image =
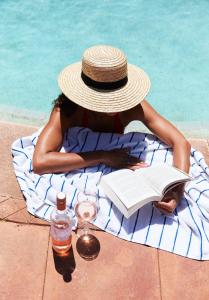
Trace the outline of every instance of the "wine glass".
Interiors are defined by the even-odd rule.
[[[79,192],[77,196],[77,200],[75,206],[75,214],[78,220],[78,229],[82,229],[79,232],[77,229],[77,235],[79,236],[83,235],[87,235],[91,232],[90,231],[88,223],[91,222],[96,219],[99,207],[98,202],[98,197],[95,195],[89,194],[85,194],[81,192]]]
[[[86,260],[91,260],[95,259],[98,255],[100,251],[100,244],[98,239],[92,234],[91,234],[89,229],[88,222],[91,222],[96,219],[99,207],[98,202],[98,197],[95,195],[79,193],[77,197],[77,200],[75,206],[75,215],[77,216],[78,222],[78,228],[77,233],[78,239],[76,244],[76,248],[79,255]]]

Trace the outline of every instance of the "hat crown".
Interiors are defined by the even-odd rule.
[[[82,62],[82,72],[87,76],[93,80],[99,82],[115,82],[121,80],[127,76],[127,60],[124,52],[117,48],[109,46],[103,45],[94,46],[84,51]]]

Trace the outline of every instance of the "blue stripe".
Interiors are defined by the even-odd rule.
[[[153,150],[153,154],[151,159],[150,164],[152,164],[154,158],[155,152],[157,150],[159,150],[161,144],[159,142],[158,148],[157,149]]]
[[[35,188],[36,188],[42,177],[40,176],[36,184],[35,183]]]
[[[75,189],[74,194],[71,201],[70,208],[72,208],[74,199],[77,191],[77,189]]]
[[[35,193],[35,190],[29,187],[28,188],[29,190]]]
[[[101,134],[100,132],[97,137],[96,146],[95,144],[94,152],[96,150],[98,145]]]
[[[131,142],[133,138],[135,133],[133,132],[132,134],[129,142]]]
[[[63,191],[64,185],[65,184],[65,180],[64,179],[61,187],[61,193]]]
[[[154,156],[156,150],[154,150],[151,158],[150,164],[151,166]]]
[[[70,171],[66,173],[64,173],[64,176],[66,177],[72,172]]]
[[[202,179],[198,182],[195,183],[198,184],[204,181],[208,181],[206,179]]]
[[[36,138],[36,136],[32,139],[32,144]]]
[[[192,236],[192,232],[191,230],[189,242],[186,254],[185,256],[189,256],[188,255],[190,248]]]
[[[154,207],[152,207],[152,211],[149,223],[147,232],[144,244],[146,244],[148,237],[149,233],[152,220],[154,211]]]
[[[84,189],[84,193],[85,193],[88,179],[88,175],[87,174],[86,179]]]
[[[202,227],[206,237],[206,238],[209,243],[209,240],[204,227],[203,221],[201,220]]]
[[[144,148],[140,153],[139,157],[137,158],[141,159],[141,156],[144,152],[147,147],[145,144]]]
[[[112,133],[110,139],[109,143],[113,142],[112,141],[112,139],[114,135],[114,133]]]
[[[202,158],[198,160],[198,162],[199,164],[201,160],[204,160],[204,158]]]
[[[167,159],[167,156],[169,149],[167,149],[166,152],[164,160],[165,163]]]
[[[185,200],[187,204],[192,218],[194,223],[195,223],[196,226],[198,230],[200,237],[200,261],[202,258],[202,234],[194,218],[188,202],[186,198],[185,199]]]
[[[172,247],[172,252],[174,252],[175,247],[178,234],[180,222],[179,224],[179,218],[178,220],[178,224],[175,236],[174,240],[173,249]]]
[[[209,167],[207,166],[203,169],[206,171]]]
[[[199,203],[196,203],[199,210],[202,215],[205,219],[206,220],[208,221],[208,219],[203,213],[199,205],[197,204]]]
[[[33,170],[32,164],[32,160],[31,159],[30,164],[29,172],[32,172]]]
[[[28,160],[29,158],[26,154],[25,152],[18,150],[17,150],[13,148],[12,147],[12,151],[16,151],[17,152],[25,155]]]
[[[85,137],[84,142],[79,152],[83,152],[81,151],[83,150],[86,143],[87,138],[89,134],[89,132],[87,132]]]
[[[195,150],[191,151],[191,156],[195,157],[194,156],[195,152],[196,152],[198,151]]]
[[[152,140],[154,141],[150,144],[154,144],[157,140],[157,137],[156,137]]]
[[[203,173],[205,176],[205,171],[203,171],[199,172],[199,175],[195,176],[192,177],[195,179],[197,179],[202,176]]]
[[[48,205],[48,207],[45,212],[43,216],[45,216],[50,207],[50,205]]]
[[[73,148],[69,150],[69,152],[73,152],[71,151],[73,150],[79,145],[78,141],[77,144],[72,147]]]
[[[118,137],[117,140],[116,145],[118,145],[120,140],[120,137]]]
[[[110,216],[112,209],[113,202],[111,202],[111,204],[108,215],[110,218]],[[105,231],[110,221],[110,219],[109,219],[106,224],[104,228]]]
[[[22,138],[20,138],[21,146],[23,150],[24,148]]]
[[[19,177],[21,176],[16,176],[16,178],[20,179],[26,182],[25,178]]]
[[[113,204],[113,202],[111,202],[111,203],[108,215],[110,217],[111,212]]]
[[[119,231],[118,230],[117,236],[120,234],[123,222],[124,218],[124,214],[122,217],[122,218]]]
[[[109,219],[106,224],[104,228],[104,230],[106,230],[108,225],[110,221],[110,219]]]
[[[51,174],[49,181],[49,182],[52,187],[52,184],[51,179],[52,181],[53,174]]]
[[[201,195],[205,192],[209,191],[209,189],[204,189],[206,190],[201,191],[198,198],[197,197],[196,204],[200,199]]]
[[[135,149],[140,145],[141,141],[138,141],[132,148],[133,151]],[[139,151],[139,155],[141,152],[143,151]]]
[[[81,127],[83,128],[80,128],[76,134],[77,138],[78,136],[81,132],[82,131],[86,128]],[[76,145],[75,145],[68,151],[72,152],[72,150],[74,150],[79,144],[77,141]],[[69,147],[69,142],[68,145]]]
[[[17,164],[15,165],[19,166],[17,162],[13,160],[13,164]]]
[[[166,219],[166,215],[164,218],[164,220],[163,227],[161,232],[160,239],[158,245],[158,249],[160,246],[162,238],[165,225],[167,217]]]
[[[45,202],[47,195],[47,194],[49,190],[51,187],[52,186],[49,186],[46,191],[44,199]]]
[[[133,230],[132,235],[130,240],[132,241],[134,233],[135,233],[135,231],[138,220],[139,213],[140,209],[139,209],[137,213],[135,222]]]
[[[194,190],[199,192],[199,196],[196,198],[195,202],[197,203],[200,199],[200,198],[203,193],[208,191],[209,193],[209,189],[206,189],[200,192],[199,191],[197,188],[190,188],[187,192],[188,195],[192,198],[194,198],[189,195],[189,194],[191,190]]]

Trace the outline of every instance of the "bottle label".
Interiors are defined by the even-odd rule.
[[[70,228],[69,224],[60,224],[55,223],[51,224],[51,226],[50,233],[53,239],[63,241],[69,239],[70,236],[72,232],[71,226]]]

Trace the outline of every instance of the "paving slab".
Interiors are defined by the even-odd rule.
[[[25,202],[23,198],[15,198],[11,196],[6,197],[6,200],[4,196],[2,198],[0,194],[0,200],[1,198],[5,199],[5,200],[0,201],[0,219],[4,219],[10,215],[22,209],[26,206]]]
[[[35,217],[28,212],[26,207],[20,210],[19,210],[5,218],[5,220],[12,221],[12,222],[21,223],[37,225],[42,225],[49,226],[50,224],[50,223],[46,221],[39,218]],[[1,210],[1,206],[0,204],[0,208]]]
[[[1,276],[0,285],[0,300],[41,300],[43,291],[48,246],[49,228],[47,227],[42,227],[38,226],[26,225],[19,225],[2,221],[1,220],[0,225],[1,244],[0,251],[0,272]]]
[[[8,123],[0,122],[0,134],[1,156],[1,169],[0,176],[1,188],[0,193],[3,194],[5,193],[15,197],[19,198],[23,197],[16,179],[14,172],[12,163],[11,146],[14,141],[18,138],[20,137],[29,135],[35,132],[36,128],[34,127],[17,125],[17,124]]]
[[[198,261],[186,258],[160,250],[159,251],[159,266],[160,270],[161,286],[162,300],[174,300],[178,299],[189,300],[204,300],[209,299],[209,286],[208,282],[209,278],[209,261]]]
[[[161,299],[160,290],[159,272],[158,267],[158,255],[156,249],[137,244],[131,243],[117,238],[104,232],[96,232],[95,234],[99,239],[101,248],[98,256],[95,260],[87,261],[80,257],[76,249],[76,242],[77,238],[73,235],[73,252],[75,269],[72,275],[71,281],[67,282],[60,273],[56,269],[53,253],[50,246],[49,248],[44,295],[44,300],[54,300],[66,298],[72,299],[95,300],[101,299],[102,300],[136,299],[157,300]]]

